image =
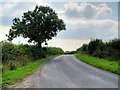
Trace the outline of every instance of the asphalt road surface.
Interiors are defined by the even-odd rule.
[[[38,69],[36,73],[30,76],[23,80],[20,84],[15,87],[18,88],[118,88],[118,76],[114,74],[107,72],[91,66],[80,61],[73,56],[75,55],[62,55],[57,57],[52,60],[51,60],[45,64],[40,68]]]

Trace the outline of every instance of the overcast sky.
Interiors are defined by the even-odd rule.
[[[12,20],[16,17],[20,17],[24,14],[22,13],[25,12],[29,10],[33,10],[34,9],[36,5],[47,5],[53,8],[58,14],[59,18],[63,19],[66,24],[66,30],[58,33],[57,36],[48,42],[48,46],[53,46],[60,47],[65,51],[70,50],[68,51],[75,50],[80,47],[83,43],[87,43],[89,42],[91,38],[99,38],[105,40],[112,40],[110,39],[118,38],[118,3],[116,2],[88,2],[90,3],[82,2],[50,2],[39,0],[39,2],[35,2],[35,0],[28,0],[32,2],[25,2],[22,0],[12,0],[12,2],[9,2],[9,0],[6,1],[2,0],[4,1],[0,3],[0,12],[0,22],[1,20],[0,27],[0,41],[8,39],[7,38],[5,35],[6,33],[7,35],[12,24]],[[27,39],[25,39],[21,37],[15,39],[14,38],[13,43],[19,44],[17,43],[27,43]]]

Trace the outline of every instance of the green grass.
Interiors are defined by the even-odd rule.
[[[8,71],[2,74],[2,86],[6,87],[5,86],[16,84],[14,83],[18,82],[27,76],[34,73],[38,68],[39,67],[44,63],[49,60],[55,57],[56,56],[49,56],[48,58],[37,60],[33,62],[27,64],[27,65],[17,69],[16,70]]]
[[[120,75],[120,73],[118,71],[118,61],[113,61],[106,59],[102,59],[95,57],[84,54],[78,53],[74,55],[80,60],[86,63],[101,69],[108,71],[113,73],[118,74]]]

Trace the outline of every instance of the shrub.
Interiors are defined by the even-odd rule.
[[[0,42],[1,45],[2,43],[2,56],[3,68],[3,72],[7,70],[5,69],[10,70],[16,70],[14,69],[18,68],[22,66],[24,66],[29,62],[34,61],[38,59],[44,58],[49,55],[53,55],[62,54],[65,52],[60,48],[54,47],[46,47],[40,48],[37,46],[33,45],[29,45],[25,44],[26,45],[21,44],[17,45],[11,43],[5,42]]]
[[[96,40],[92,40],[88,43],[90,44],[83,44],[83,46],[77,49],[77,52],[86,53],[87,54],[101,58],[109,58],[111,60],[120,60],[120,39],[117,39],[111,40],[108,42],[104,42],[100,39],[94,39]]]

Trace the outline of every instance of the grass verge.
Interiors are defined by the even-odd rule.
[[[120,75],[120,73],[118,71],[118,61],[113,61],[106,59],[101,59],[96,57],[90,56],[86,54],[76,53],[75,56],[80,60],[86,63],[101,69],[108,71],[113,73],[118,74]]]
[[[51,59],[55,57],[56,56],[50,56],[44,59],[40,59],[33,62],[27,64],[27,65],[17,69],[16,70],[8,71],[2,74],[2,86],[5,87],[9,85],[11,85],[15,84],[15,83],[20,81],[27,76],[34,73],[42,64]]]

